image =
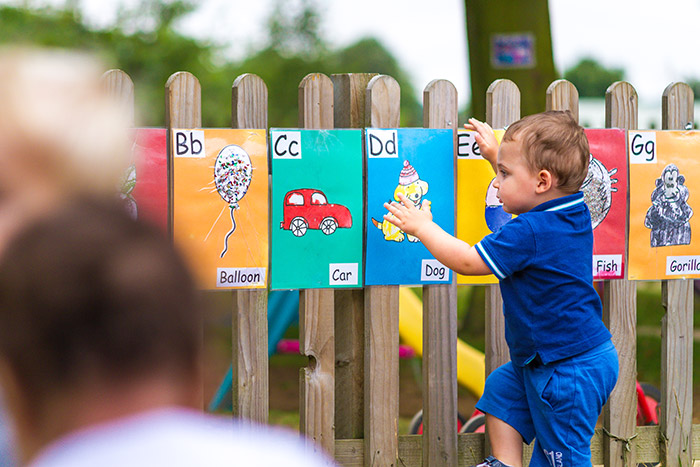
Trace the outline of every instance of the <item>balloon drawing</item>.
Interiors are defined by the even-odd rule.
[[[228,247],[228,239],[232,235],[236,228],[234,216],[234,210],[239,209],[239,202],[245,195],[251,183],[253,170],[251,161],[249,156],[245,150],[239,146],[235,145],[228,145],[221,150],[216,158],[214,170],[214,179],[217,191],[223,200],[229,204],[232,227],[230,231],[226,234],[224,241],[224,248],[220,256],[221,258],[226,254]]]

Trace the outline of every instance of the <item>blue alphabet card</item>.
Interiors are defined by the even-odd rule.
[[[454,131],[446,129],[378,129],[366,128],[365,133],[365,146],[367,161],[367,212],[365,285],[407,285],[451,282],[451,271],[437,261],[416,237],[406,234],[383,218],[387,211],[383,206],[384,202],[398,201],[397,194],[402,193],[417,206],[429,201],[434,221],[450,234],[454,235]]]

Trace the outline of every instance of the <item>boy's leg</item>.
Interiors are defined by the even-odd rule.
[[[616,382],[618,369],[617,354],[611,343],[606,343],[581,355],[559,362],[547,365],[540,364],[529,365],[524,372],[526,389],[537,437],[530,467],[575,467],[591,464],[590,444],[596,422],[601,410]]]
[[[522,369],[508,362],[497,369],[487,378],[483,394],[476,407],[486,414],[486,427],[494,456],[503,463],[514,467],[522,465],[522,446],[523,440],[531,442],[534,437],[534,427],[526,396]]]
[[[523,443],[523,439],[519,432],[502,420],[490,414],[486,414],[486,431],[488,434],[493,456],[503,463],[513,467],[522,467]]]

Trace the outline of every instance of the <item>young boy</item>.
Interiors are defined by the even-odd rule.
[[[473,275],[495,274],[500,282],[505,320],[505,330],[511,361],[497,369],[487,378],[484,393],[476,408],[486,413],[486,425],[493,454],[479,466],[522,466],[522,443],[537,439],[530,466],[576,467],[591,464],[590,443],[598,416],[617,380],[619,361],[609,333],[603,323],[601,302],[592,285],[592,232],[590,214],[579,189],[587,173],[589,150],[586,134],[569,113],[552,111],[526,117],[507,128],[500,148],[489,125],[473,119],[464,127],[477,131],[476,139],[483,156],[493,165],[497,175],[495,186],[505,211],[517,215],[499,230],[472,246],[448,234],[433,222],[428,204],[417,208],[402,198],[400,203],[384,204],[390,212],[385,218],[406,232],[419,238],[438,260],[460,274]]]

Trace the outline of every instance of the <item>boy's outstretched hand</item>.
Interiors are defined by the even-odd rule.
[[[485,159],[491,163],[496,171],[497,157],[499,144],[496,138],[493,129],[487,124],[471,117],[464,126],[466,129],[476,131],[475,137],[476,141],[479,146],[481,154]]]
[[[406,233],[420,238],[419,233],[422,227],[432,222],[432,214],[430,210],[430,202],[426,200],[423,201],[419,210],[407,197],[400,193],[398,195],[401,204],[396,202],[388,203],[384,203],[384,207],[392,214],[385,214],[384,219],[402,230]]]

